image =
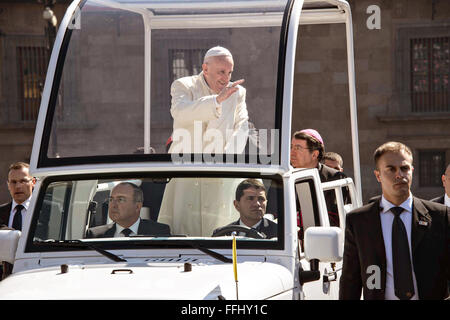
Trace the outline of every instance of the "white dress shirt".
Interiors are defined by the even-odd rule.
[[[444,200],[444,204],[448,207],[450,207],[450,197],[446,194],[445,193]]]
[[[23,229],[24,222],[31,200],[31,195],[28,199],[21,204],[24,207],[21,212],[22,220],[22,227]],[[12,228],[14,217],[16,213],[16,206],[18,205],[13,199],[12,201],[12,205],[11,209],[8,223],[8,227],[10,227]]]
[[[132,231],[129,235],[130,236],[138,235],[138,231],[139,225],[141,219],[139,218],[135,223],[128,228],[129,229]],[[116,223],[116,231],[114,235],[114,237],[124,237],[126,236],[122,233],[121,233],[125,228]]]
[[[394,214],[389,210],[393,207],[397,206],[391,203],[382,196],[380,204],[381,209],[380,212],[380,216],[384,241],[386,256],[386,283],[385,300],[399,300],[395,293],[393,271],[392,244],[392,226],[394,218]],[[399,206],[405,210],[400,214],[400,218],[404,224],[406,229],[408,240],[413,277],[413,281],[415,293],[411,300],[418,300],[418,292],[416,279],[414,271],[414,266],[412,262],[411,239],[412,209],[413,199],[411,193],[409,198]]]
[[[251,228],[255,229],[261,224],[262,220],[261,218],[261,220],[251,227]],[[241,219],[239,219],[239,224],[240,226],[249,227],[243,223]],[[238,236],[245,236],[248,235],[244,232],[239,232]]]

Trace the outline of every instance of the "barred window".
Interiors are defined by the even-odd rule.
[[[169,59],[170,81],[171,84],[174,80],[182,77],[195,75],[200,73],[202,69],[203,58],[207,50],[208,49],[169,49]]]
[[[18,84],[19,104],[21,120],[26,121],[36,120],[37,118],[41,97],[41,93],[44,85],[47,68],[48,58],[48,51],[45,47],[31,46],[21,46],[17,48],[17,64]]]
[[[450,37],[435,37],[431,38],[414,38],[410,40],[411,56],[411,102],[412,112],[450,112],[449,88],[450,58],[450,50],[449,41]]]
[[[438,187],[442,185],[441,177],[443,172],[445,171],[445,151],[440,150],[436,151],[430,150],[423,150],[419,152],[419,185],[422,187]]]

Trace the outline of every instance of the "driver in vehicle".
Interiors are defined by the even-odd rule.
[[[90,228],[87,231],[86,238],[126,237],[137,235],[150,236],[170,236],[170,228],[168,225],[140,218],[140,213],[143,203],[143,192],[139,187],[132,183],[126,182],[122,182],[113,188],[108,199],[109,205],[108,214],[113,223]]]
[[[263,184],[259,181],[255,179],[246,179],[239,184],[236,190],[234,205],[240,216],[238,220],[224,227],[218,228],[213,231],[213,236],[224,235],[230,235],[234,231],[232,226],[241,226],[255,230],[261,234],[263,238],[272,238],[277,237],[277,224],[274,222],[264,217],[267,203],[266,190]],[[238,232],[239,236],[251,236],[251,232]]]

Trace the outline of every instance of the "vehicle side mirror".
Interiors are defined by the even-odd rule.
[[[21,231],[15,230],[0,230],[0,261],[4,261],[9,263],[14,264],[18,243],[21,235]]]
[[[304,240],[305,256],[308,261],[314,260],[318,260],[321,262],[337,262],[343,259],[343,247],[344,243],[343,239],[344,235],[341,229],[337,227],[310,227],[305,230]]]

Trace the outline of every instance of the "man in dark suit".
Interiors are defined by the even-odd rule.
[[[140,218],[140,212],[143,202],[143,193],[141,189],[132,183],[126,182],[122,182],[114,187],[111,192],[109,199],[109,204],[108,213],[113,223],[108,224],[87,229],[86,238],[124,237],[136,235],[155,236],[170,236],[170,228],[168,225],[159,223],[153,221]]]
[[[347,176],[342,172],[327,166],[321,163],[325,150],[323,139],[317,131],[313,129],[305,129],[294,133],[291,142],[291,148],[290,159],[291,165],[295,168],[316,168],[318,169],[321,182],[327,182],[347,178]],[[324,194],[328,210],[330,222],[330,225],[335,226],[339,226],[339,218],[335,194],[334,190],[329,190],[324,192]],[[349,194],[347,189],[344,189],[344,203],[348,201]],[[300,220],[298,225],[301,225]]]
[[[7,184],[12,200],[9,202],[0,206],[0,229],[9,229],[22,230],[23,222],[28,211],[33,189],[36,181],[34,177],[30,176],[29,171],[29,164],[22,162],[17,162],[10,165],[8,173],[8,179]]]
[[[264,218],[266,211],[267,200],[266,195],[266,190],[264,186],[260,181],[253,179],[246,179],[239,184],[236,190],[234,205],[240,215],[240,219],[224,227],[218,228],[213,231],[213,236],[223,229],[232,225],[238,225],[254,229],[267,238],[272,238],[277,237],[277,224],[268,219]],[[230,231],[227,235],[231,235]],[[247,234],[248,237],[251,234]]]
[[[448,164],[445,172],[442,176],[442,181],[444,189],[444,195],[441,196],[433,199],[431,201],[439,203],[444,204],[448,207],[450,207],[450,164]]]
[[[36,179],[29,174],[29,163],[17,162],[10,165],[8,175],[7,186],[12,199],[10,202],[0,205],[0,230],[22,230],[24,220],[28,211],[33,189],[36,181]],[[11,273],[13,265],[3,261],[0,267],[0,277],[3,277]]]
[[[449,261],[449,208],[442,205],[414,197],[410,191],[413,169],[413,156],[411,150],[403,144],[396,142],[389,142],[380,146],[374,153],[375,167],[374,173],[377,180],[381,184],[382,196],[368,204],[349,213],[346,217],[346,223],[343,265],[339,295],[339,299],[360,299],[362,289],[364,299],[371,300],[445,299],[448,295]]]

